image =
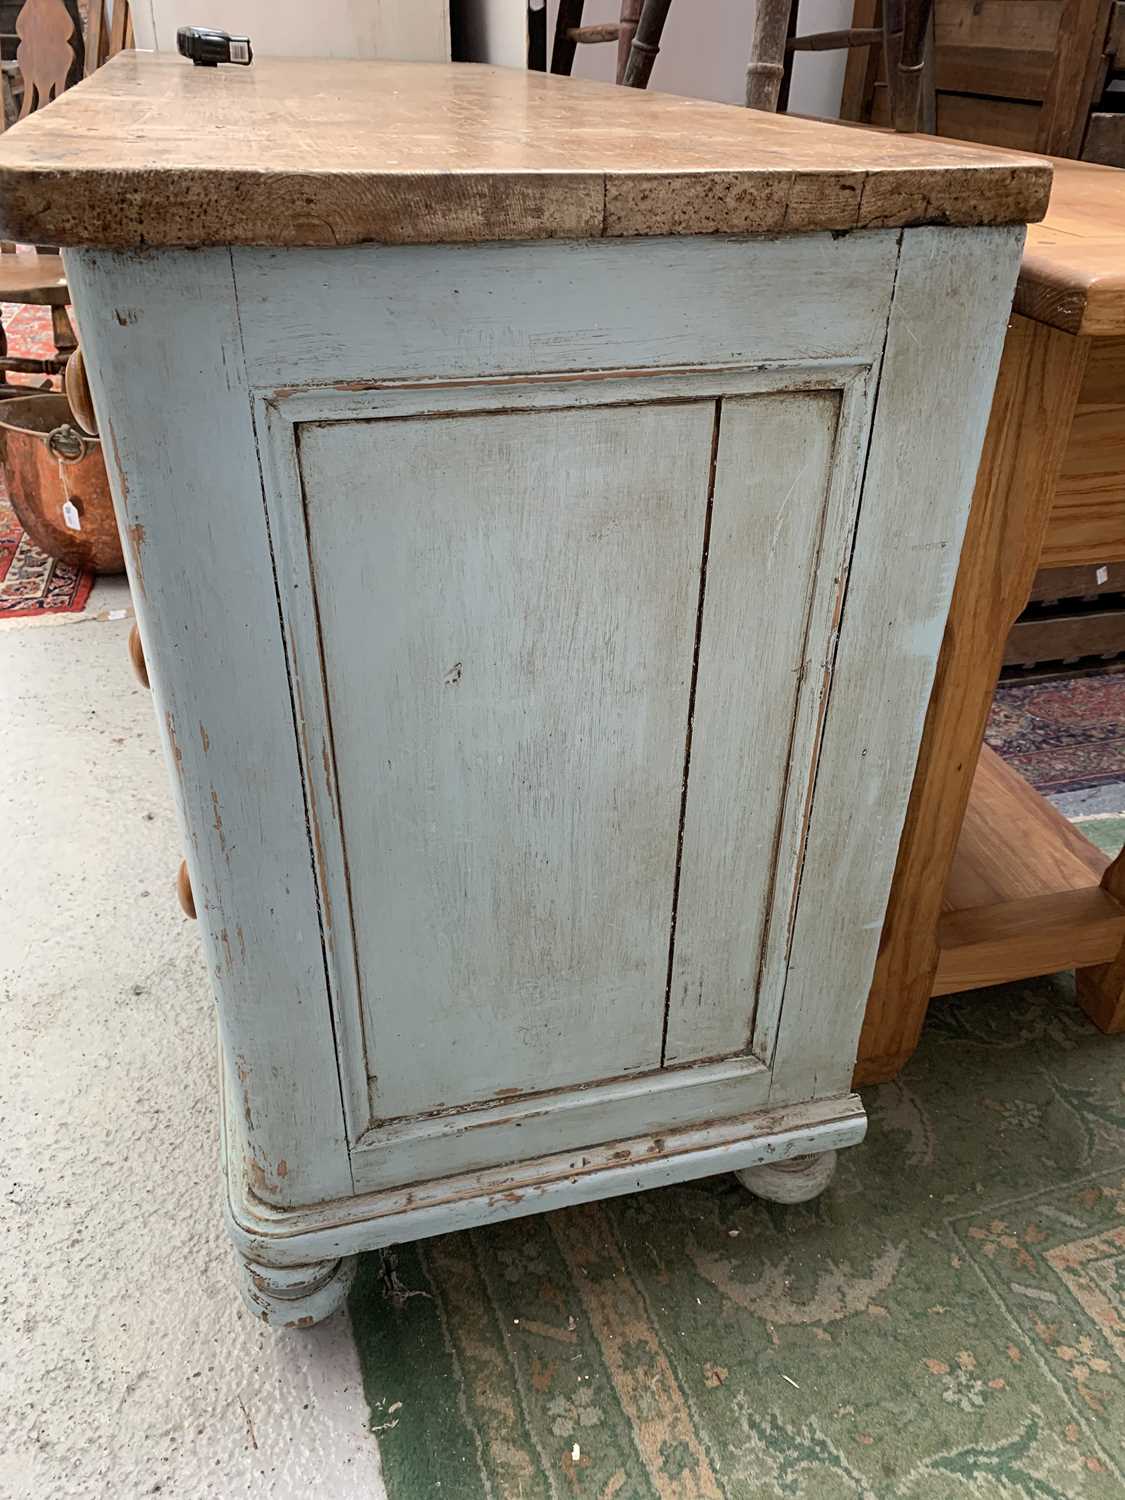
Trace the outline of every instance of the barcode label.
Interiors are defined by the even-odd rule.
[[[247,41],[231,38],[229,45],[231,62],[238,63],[249,63],[249,47]]]

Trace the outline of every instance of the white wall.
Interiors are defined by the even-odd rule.
[[[248,36],[258,54],[385,58],[436,62],[449,58],[449,0],[271,0],[134,0],[133,13],[137,47],[176,51],[176,30],[183,25],[206,26]]]
[[[738,104],[745,102],[745,74],[753,28],[754,0],[673,0],[650,84],[660,91]],[[845,51],[796,56],[789,108],[792,112],[837,117],[846,61]],[[798,30],[802,33],[843,28],[851,24],[852,0],[801,0]],[[616,44],[578,47],[574,75],[614,81]],[[619,0],[586,0],[583,25],[618,19]],[[548,56],[554,29],[558,0],[548,0]]]
[[[527,22],[528,0],[452,0],[456,36],[460,46],[459,56],[462,60],[485,61],[500,66],[523,68],[527,64]]]
[[[137,46],[173,50],[179,25],[207,25],[249,35],[258,52],[332,56],[377,56],[416,60],[439,60],[449,56],[449,7],[455,6],[476,60],[521,67],[526,57],[526,0],[316,0],[312,5],[290,0],[133,0]],[[673,0],[650,86],[661,91],[740,104],[745,98],[745,72],[753,26],[754,0]],[[836,116],[847,54],[840,52],[798,55],[789,107],[795,112]],[[801,0],[800,29],[807,32],[849,26],[852,0]],[[574,71],[577,76],[613,81],[616,49],[609,45],[579,47]],[[585,0],[585,24],[618,19],[620,0]],[[548,0],[548,54],[554,29],[557,0]]]

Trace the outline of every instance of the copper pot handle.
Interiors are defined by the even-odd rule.
[[[65,423],[47,433],[46,442],[49,451],[63,463],[78,463],[98,446],[97,440],[89,437],[70,424]]]

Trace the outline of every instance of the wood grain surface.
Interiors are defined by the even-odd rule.
[[[1125,1031],[1125,936],[1119,933],[1119,945],[1109,962],[1090,968],[1079,968],[1076,976],[1078,1002],[1096,1025],[1105,1032],[1117,1033]],[[1103,875],[1101,894],[1125,906],[1125,850],[1122,850]]]
[[[246,69],[199,69],[171,55],[124,53],[0,141],[0,233],[20,241],[106,247],[450,242],[670,234],[726,234],[929,224],[999,224],[1036,220],[1046,207],[1050,172],[1044,164],[993,148],[932,139],[859,132],[834,124],[529,72],[472,65],[262,58]]]
[[[65,306],[71,300],[61,256],[50,253],[41,254],[29,249],[0,253],[0,302],[9,301],[34,305]]]
[[[1107,660],[1125,651],[1125,610],[1110,607],[1099,611],[1084,610],[1069,615],[1038,617],[1017,621],[1009,634],[1003,657],[1003,666],[1018,665],[1030,666],[1048,662],[1075,662],[1082,658],[1101,656]]]
[[[1125,336],[1125,174],[1116,168],[1055,158],[1050,204],[1042,223],[1030,227],[1015,299],[1015,311],[1071,333],[1100,337]]]
[[[1120,168],[1125,167],[1125,116],[1116,112],[1094,110],[1090,115],[1086,133],[1082,146],[1082,160]]]
[[[1061,7],[1060,0],[1033,0],[1029,3],[1012,4],[1010,0],[944,0],[935,8],[935,86],[940,91],[1042,101],[1053,67]]]
[[[960,832],[956,859],[944,891],[943,908],[947,913],[1048,895],[1060,889],[1096,888],[1109,862],[1108,858],[985,743],[982,747],[974,779],[974,793]]]
[[[935,98],[936,124],[941,137],[967,141],[986,141],[998,147],[1029,152],[1034,151],[1041,111],[1040,105],[1020,99],[1000,100],[969,94],[939,92]],[[871,125],[887,129],[890,124],[889,92],[885,83],[879,81],[873,88],[870,118]]]
[[[1125,909],[1100,885],[1109,859],[988,746],[983,746],[944,899],[945,912],[938,925],[939,959],[933,985],[935,996],[1115,958],[1125,935]]]
[[[1098,885],[1065,888],[1039,896],[949,913],[939,924],[940,956],[933,986],[934,997],[1061,971],[1075,966],[1100,964],[1117,957],[1125,934],[1125,909]]]
[[[1087,350],[1086,372],[1070,424],[1067,448],[1057,482],[1053,506],[1039,565],[1050,568],[1087,563],[1102,564],[1125,561],[1125,338],[1081,339]]]
[[[1044,98],[1036,149],[1060,156],[1076,155],[1080,150],[1102,54],[1101,40],[1106,36],[1112,0],[1063,0],[1056,39],[1054,63]]]

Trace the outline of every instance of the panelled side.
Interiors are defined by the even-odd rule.
[[[374,1189],[760,1108],[768,1096],[770,1051],[786,969],[763,958],[771,901],[790,909],[804,847],[805,814],[900,236],[884,233],[745,241],[650,241],[622,256],[616,244],[234,253],[240,315],[262,442],[279,589],[301,724],[309,804],[320,808],[315,860],[334,915],[328,962],[350,1052],[341,1059],[355,1110],[370,1071],[370,1123],[352,1143],[356,1186]],[[698,958],[725,924],[725,952],[713,956],[716,1037],[694,1032],[690,1009],[669,1002],[681,836],[684,875],[677,930]],[[754,1044],[755,983],[728,983],[734,973],[765,973],[770,992]],[[700,792],[683,797],[692,737]]]
[[[844,1090],[850,1080],[928,700],[948,611],[1023,241],[1024,230],[921,228],[904,234],[869,447],[853,556],[818,767],[776,1052],[771,1103],[830,1096]]]
[[[752,239],[691,237],[461,246],[365,246],[326,250],[234,250],[233,257],[246,353],[252,383],[263,390],[407,380],[467,380],[491,376],[767,363],[878,359],[899,246],[899,231],[869,230],[838,237],[827,234]],[[293,288],[294,295],[277,296],[280,285]]]
[[[257,1195],[276,1205],[301,1205],[352,1191],[301,773],[229,254],[217,251],[148,256],[94,252],[67,253],[67,274],[73,290],[163,742],[182,825],[197,912],[233,1084],[248,1183]]]
[[[701,401],[308,424],[300,429],[301,470],[345,841],[375,1117],[387,1120],[658,1069],[688,700],[716,403]]]
[[[826,528],[841,408],[839,391],[733,398],[722,404],[699,646],[664,1055],[667,1065],[735,1054],[749,1049],[774,899],[787,905],[796,875],[802,839],[788,835],[786,811],[800,808],[819,729],[815,713],[800,713],[801,699],[818,698],[831,627],[832,573],[838,584],[846,559],[839,555],[855,500],[855,487],[836,497],[844,522],[831,527],[835,549],[822,580],[822,541]]]

